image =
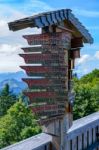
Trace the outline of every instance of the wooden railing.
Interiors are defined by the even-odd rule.
[[[40,133],[42,134],[39,134],[30,138],[27,139],[15,144],[2,149],[0,149],[1,150],[50,150],[51,146],[52,145],[50,145],[52,140],[52,136],[48,135],[44,133]]]
[[[66,144],[67,144],[66,146],[67,150],[86,150],[84,149],[89,150],[87,149],[95,150],[99,150],[98,134],[99,132],[99,112],[97,112],[83,118],[79,119],[75,121],[74,121],[72,126],[68,131],[66,134],[66,142],[67,140]]]
[[[74,121],[72,126],[65,134],[65,147],[62,149],[62,147],[55,149],[54,145],[58,143],[55,143],[57,137],[52,136],[45,133],[40,133],[42,134],[37,135],[25,140],[11,146],[7,147],[1,150],[98,150],[99,150],[99,140],[99,112],[97,112],[83,118],[79,119],[75,121]]]

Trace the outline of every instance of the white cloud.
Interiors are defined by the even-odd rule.
[[[32,15],[35,13],[47,11],[52,10],[54,9],[51,7],[46,3],[39,0],[26,0],[26,3],[22,4],[24,5],[19,6],[20,8],[13,9],[13,8],[8,6],[0,5],[0,38],[2,37],[2,39],[0,39],[0,68],[0,72],[15,72],[20,70],[19,66],[23,64],[25,64],[24,63],[23,59],[17,54],[21,53],[20,47],[27,45],[26,41],[22,38],[22,35],[25,34],[33,34],[41,32],[35,28],[31,28],[15,32],[9,31],[7,22],[13,21],[17,19],[27,17],[28,15]],[[97,17],[99,16],[99,12],[83,10],[79,9],[74,9],[74,13],[86,17]],[[90,55],[84,54],[86,55],[82,55],[80,59],[76,60],[76,65],[81,65],[85,64],[86,66],[87,61],[91,60],[90,59]],[[90,46],[90,47],[88,46],[91,50],[95,49],[99,47],[98,43],[97,45]],[[87,46],[85,48],[87,49]],[[83,71],[86,72],[88,71]]]
[[[19,66],[23,64],[24,64],[24,60],[20,57],[19,56],[18,54],[22,52],[21,48],[20,50],[20,45],[13,45],[3,44],[1,45],[0,46],[0,72],[15,72],[20,70]]]
[[[79,77],[83,76],[83,75],[88,73],[92,71],[93,69],[98,68],[99,68],[99,61],[98,63],[99,57],[99,51],[95,51],[97,52],[91,55],[90,53],[90,55],[86,54],[82,55],[80,59],[76,59],[75,63],[76,61],[75,65],[76,63],[74,71],[75,72],[79,75]],[[97,46],[94,47],[97,48]]]
[[[96,51],[95,56],[96,59],[99,59],[99,51]]]
[[[74,73],[76,73],[80,76],[84,76],[83,75],[88,73],[89,71],[90,73],[90,69],[86,66],[87,67],[83,66],[80,66],[80,68],[74,70]]]
[[[6,36],[10,35],[10,32],[8,28],[7,21],[2,19],[1,21],[0,19],[0,37],[2,38]]]
[[[4,38],[6,43],[6,40],[7,36],[10,40],[10,37],[12,41],[14,34],[14,33],[10,31],[9,32],[8,23],[9,22],[16,19],[26,17],[26,15],[18,11],[13,9],[13,8],[6,6],[0,5],[0,36],[2,39],[0,39],[0,44],[2,40],[3,42],[3,37]]]
[[[95,18],[99,17],[99,11],[92,11],[83,9],[75,8],[74,9],[74,13],[80,16],[87,17],[91,17]]]
[[[80,65],[85,63],[90,60],[90,55],[86,54],[84,55],[82,55],[81,58],[77,59],[76,60],[76,65]]]
[[[5,5],[0,4],[0,72],[15,72],[21,70],[19,67],[20,65],[24,64],[24,60],[17,54],[22,53],[22,52],[20,48],[28,45],[25,39],[22,38],[22,35],[27,34],[33,34],[40,33],[41,31],[40,29],[34,28],[29,28],[19,31],[15,32],[9,31],[8,25],[8,21],[9,22],[22,18],[26,17],[31,14],[33,15],[35,13],[51,10],[52,8],[48,5],[45,3],[38,0],[26,0],[26,4],[25,2],[24,4],[19,6],[21,9],[18,8],[14,9],[11,7],[5,4]]]
[[[21,48],[20,50],[21,45],[11,45],[5,44],[1,44],[0,47],[0,52],[1,56],[3,54],[14,54],[12,53],[17,54],[22,51],[21,50]]]

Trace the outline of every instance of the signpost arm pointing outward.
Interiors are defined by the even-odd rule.
[[[42,34],[25,35],[23,36],[29,45],[30,46],[22,48],[25,54],[19,54],[25,61],[28,66],[21,66],[21,68],[25,70],[29,78],[22,79],[28,84],[29,89],[24,92],[25,96],[29,97],[30,102],[29,106],[35,114],[39,116],[40,120],[39,123],[42,124],[44,132],[53,135],[53,144],[56,150],[69,150],[70,144],[66,142],[66,134],[68,130],[72,125],[73,120],[73,116],[72,109],[75,97],[75,95],[73,91],[72,74],[75,64],[75,59],[80,57],[80,48],[83,47],[83,43],[93,43],[93,39],[89,33],[85,28],[72,13],[68,8],[60,10],[43,13],[22,19],[14,21],[9,23],[9,29],[15,31],[23,29],[29,27],[37,27],[42,29]],[[35,63],[38,66],[34,66]]]

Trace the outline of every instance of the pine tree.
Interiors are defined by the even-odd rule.
[[[6,84],[0,95],[0,117],[6,114],[8,109],[16,102],[16,96],[11,93],[10,90],[9,86],[10,85]]]

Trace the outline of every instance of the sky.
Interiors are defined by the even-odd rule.
[[[9,31],[7,23],[11,21],[29,16],[31,16],[36,13],[41,12],[60,9],[67,8],[68,8],[72,10],[72,12],[89,31],[94,39],[94,44],[85,44],[83,49],[82,47],[81,52],[81,58],[76,60],[76,66],[74,72],[75,72],[80,76],[84,74],[86,74],[90,72],[95,68],[99,69],[99,1],[97,0],[89,0],[91,1],[81,0],[0,0],[0,73],[12,72],[16,72],[21,70],[19,66],[24,64],[24,60],[17,54],[22,53],[21,47],[27,46],[28,45],[24,39],[23,40],[22,35],[27,34],[31,34],[40,33],[40,30],[39,30],[35,28],[28,28],[17,32]]]

